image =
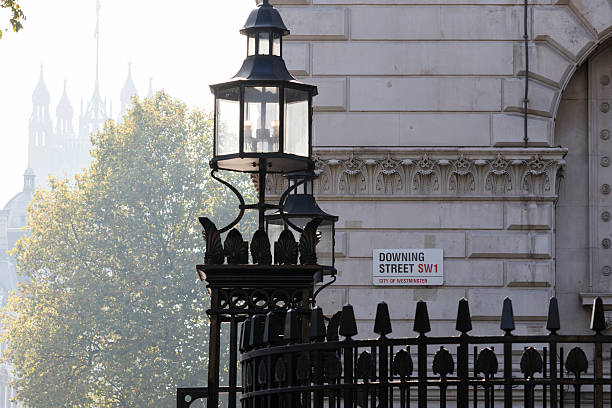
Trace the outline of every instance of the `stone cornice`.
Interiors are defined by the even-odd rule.
[[[565,163],[563,158],[568,150],[559,148],[502,149],[498,148],[410,148],[344,150],[318,148],[315,152],[316,171],[319,176],[315,183],[315,194],[321,199],[344,199],[348,198],[371,199],[497,199],[552,200],[557,198],[557,178]],[[280,176],[270,176],[267,182],[267,194],[278,195],[285,189],[285,181]]]

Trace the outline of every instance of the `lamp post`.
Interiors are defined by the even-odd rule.
[[[277,10],[265,0],[250,15],[241,31],[247,38],[247,55],[238,73],[227,82],[211,85],[215,100],[213,154],[210,164],[212,177],[232,190],[240,202],[238,215],[230,224],[220,229],[207,217],[200,218],[206,243],[204,264],[196,267],[201,280],[206,282],[212,305],[207,311],[210,320],[208,366],[208,387],[204,389],[179,389],[177,395],[178,408],[188,408],[194,396],[206,396],[208,408],[219,407],[219,392],[227,392],[229,407],[235,408],[237,403],[238,324],[244,320],[242,345],[259,344],[258,336],[248,335],[251,326],[258,327],[267,314],[272,313],[276,322],[283,321],[286,311],[291,309],[294,316],[300,315],[302,338],[308,339],[308,318],[315,296],[314,285],[322,280],[323,273],[334,274],[334,225],[338,218],[321,211],[313,195],[312,124],[312,99],[317,93],[317,87],[297,81],[289,72],[282,57],[282,40],[289,32]],[[220,170],[258,174],[258,203],[247,204],[237,188],[219,176]],[[277,204],[266,203],[265,190],[266,177],[270,172],[287,176],[289,186]],[[229,379],[227,388],[219,386],[221,329],[222,323],[229,323]],[[259,226],[249,245],[235,227],[242,218],[245,211],[250,209],[259,211]],[[274,259],[269,234],[273,237]],[[221,233],[229,232],[222,243]]]

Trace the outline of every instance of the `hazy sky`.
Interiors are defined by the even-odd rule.
[[[100,76],[102,96],[113,102],[113,115],[117,115],[120,109],[119,94],[127,75],[128,63],[132,63],[133,78],[141,96],[146,96],[151,78],[155,90],[162,89],[190,105],[211,108],[213,99],[208,84],[226,80],[237,72],[246,52],[246,40],[238,32],[255,4],[255,0],[101,0],[100,31]],[[27,166],[28,121],[32,111],[32,93],[38,81],[41,64],[44,64],[44,78],[51,95],[50,114],[54,117],[57,103],[62,94],[64,80],[68,80],[68,93],[75,112],[74,126],[77,130],[81,97],[86,101],[91,98],[94,84],[96,43],[94,38],[96,19],[96,0],[20,0],[27,19],[20,33],[5,33],[0,41],[0,210],[11,197],[22,189],[23,173]],[[0,27],[5,28],[9,22],[7,16],[0,11]]]

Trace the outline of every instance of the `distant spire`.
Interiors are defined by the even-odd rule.
[[[50,102],[50,97],[48,89],[45,83],[43,73],[44,75],[44,68],[41,63],[40,70],[40,75],[38,83],[33,93],[32,97],[32,101],[34,105],[48,105]]]
[[[40,70],[40,77],[32,95],[32,114],[30,118],[28,130],[28,161],[38,168],[44,168],[46,165],[39,160],[40,153],[53,143],[53,125],[50,113],[49,114],[50,95],[44,80],[44,68],[41,63]],[[41,174],[46,173],[41,170]]]
[[[71,138],[75,135],[74,134],[72,123],[73,113],[73,108],[68,97],[67,90],[67,80],[64,80],[64,89],[63,94],[57,106],[56,113],[57,122],[56,123],[57,130],[56,132],[57,136],[64,139]]]
[[[73,109],[68,96],[67,91],[67,80],[64,80],[64,85],[63,94],[58,104],[57,109],[57,114],[58,118],[66,118],[64,119],[72,118],[73,113]]]
[[[150,98],[153,96],[153,78],[149,78],[149,88],[147,97]]]
[[[100,0],[96,0],[96,22],[95,35],[96,43],[96,69],[94,91],[90,101],[87,104],[85,112],[81,117],[78,135],[79,139],[88,140],[90,134],[99,131],[103,126],[104,122],[108,119],[106,105],[101,96],[100,87],[100,11],[101,9]]]
[[[121,108],[120,115],[120,119],[124,116],[127,110],[131,104],[131,98],[134,96],[138,97],[138,92],[132,78],[131,65],[132,67],[131,61],[128,65],[128,75],[121,91],[120,96]]]
[[[95,0],[97,1],[96,8],[96,27],[95,36],[97,44],[96,45],[96,88],[98,88],[99,84],[99,60],[100,38],[99,31],[100,23],[100,13],[101,7],[100,0]]]

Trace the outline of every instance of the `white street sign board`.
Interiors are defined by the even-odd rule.
[[[373,254],[373,285],[390,286],[443,285],[444,278],[443,269],[443,249],[439,248],[431,248],[427,249],[374,249]]]

